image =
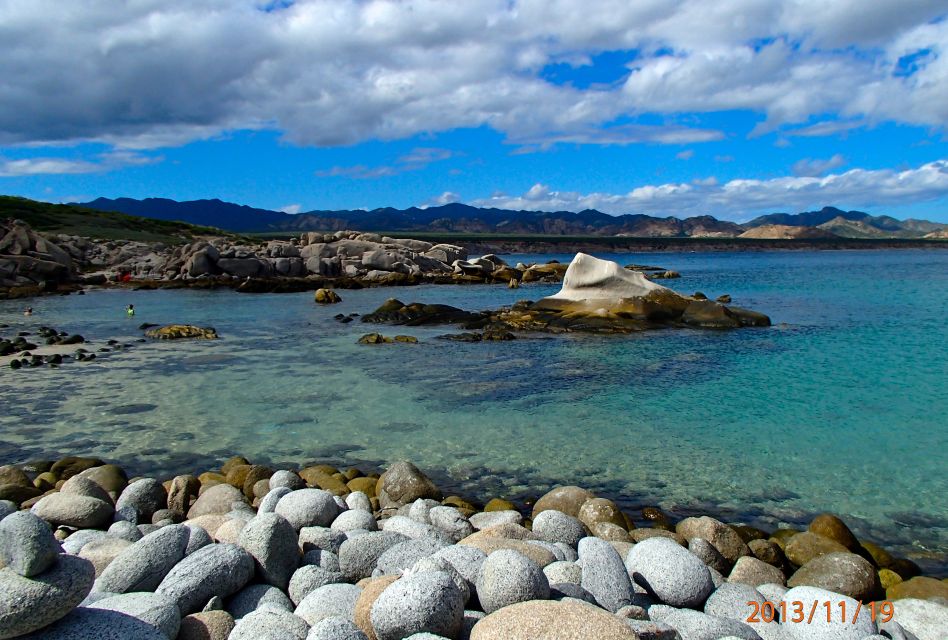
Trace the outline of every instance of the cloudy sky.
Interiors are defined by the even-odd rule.
[[[803,210],[828,205],[948,222],[948,11],[944,0],[410,0],[0,0],[0,192],[56,202],[112,197],[215,198],[292,212],[316,209],[401,207],[458,201],[488,206],[685,216],[707,214],[740,221],[762,212]]]

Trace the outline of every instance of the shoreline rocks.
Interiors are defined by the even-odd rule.
[[[536,500],[531,514],[497,497],[483,509],[457,496],[446,496],[422,470],[408,462],[396,462],[380,475],[316,464],[302,469],[272,469],[235,456],[218,470],[170,479],[140,478],[128,483],[122,468],[93,459],[73,458],[39,466],[68,479],[35,503],[44,509],[0,510],[0,639],[28,634],[28,638],[139,637],[189,640],[193,638],[264,638],[397,640],[428,637],[454,640],[652,638],[866,638],[881,632],[884,637],[936,640],[948,615],[943,581],[916,574],[909,561],[896,559],[879,546],[860,541],[836,515],[818,514],[807,532],[780,530],[770,533],[700,515],[675,522],[651,507],[636,522],[615,503],[576,486],[555,487]],[[796,600],[846,602],[851,617],[861,602],[861,616],[807,625],[779,620],[748,621],[751,602],[786,602],[789,611]],[[60,511],[46,509],[52,503],[67,511],[89,499],[118,507],[111,518],[91,528],[62,524]],[[774,549],[790,548],[795,538],[833,541],[827,534],[847,543],[809,544],[804,564],[798,565]],[[879,625],[869,612],[891,600],[895,618]],[[20,468],[3,467],[0,479],[31,480]],[[901,579],[882,592],[880,577],[886,570]]]

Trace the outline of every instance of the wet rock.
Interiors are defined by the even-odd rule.
[[[889,588],[887,592],[887,599],[892,600],[897,600],[906,598],[919,599],[925,600],[935,598],[940,598],[944,600],[948,600],[948,583],[929,577],[917,576],[896,584]]]
[[[784,548],[785,554],[789,561],[798,566],[802,566],[817,557],[831,553],[844,553],[848,551],[846,547],[833,540],[811,532],[802,532],[791,537]]]
[[[437,500],[441,500],[443,496],[439,489],[427,476],[411,463],[402,461],[394,463],[378,480],[377,493],[382,508],[395,507],[411,503],[420,498],[427,498]]]
[[[839,517],[829,513],[825,513],[817,516],[812,520],[808,528],[809,531],[816,534],[832,540],[842,545],[855,554],[859,550],[861,546],[855,536],[848,527]]]
[[[150,329],[145,332],[145,336],[150,338],[164,340],[191,339],[217,339],[218,336],[215,329],[211,327],[199,327],[191,325],[168,325],[166,326]]]
[[[316,290],[314,296],[314,302],[321,304],[333,304],[341,302],[342,299],[334,290],[322,288]]]
[[[686,539],[701,538],[709,542],[728,563],[727,569],[733,566],[740,557],[750,555],[750,550],[735,530],[729,526],[715,519],[706,516],[687,518],[676,525],[676,531]]]

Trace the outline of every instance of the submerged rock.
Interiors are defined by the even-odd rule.
[[[169,325],[152,329],[145,332],[146,337],[158,339],[184,339],[188,338],[209,339],[217,339],[218,337],[215,329],[210,327],[203,328],[191,325]]]

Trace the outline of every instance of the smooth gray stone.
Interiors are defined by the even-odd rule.
[[[0,627],[0,638],[11,638],[40,629],[60,619],[76,607],[90,593],[96,572],[91,562],[75,556],[61,555],[55,564],[44,573],[32,578],[26,578],[7,568],[0,569]]]
[[[212,596],[208,601],[203,608],[201,612],[218,611],[222,611],[225,609],[223,599],[219,596]]]
[[[358,509],[354,509],[340,513],[333,521],[330,527],[333,531],[339,531],[343,532],[352,530],[361,529],[369,531],[374,531],[378,529],[378,525],[372,513]]]
[[[285,591],[294,572],[299,565],[300,555],[296,530],[283,516],[275,513],[263,513],[251,519],[239,534],[238,543],[253,557],[258,577],[263,582],[276,586]]]
[[[512,510],[505,510],[501,511],[497,511],[477,513],[471,516],[469,520],[476,530],[480,530],[502,524],[510,523],[520,525],[523,521],[523,517],[519,512]]]
[[[347,506],[352,510],[363,510],[371,513],[372,509],[371,502],[367,494],[361,491],[355,491],[346,496],[345,499]]]
[[[188,542],[184,552],[186,557],[195,551],[206,546],[213,544],[213,540],[208,532],[200,526],[185,524],[189,531]]]
[[[447,533],[454,543],[474,533],[475,529],[468,520],[457,508],[449,506],[434,506],[428,513],[430,524]]]
[[[341,572],[350,582],[355,582],[363,578],[370,577],[377,564],[379,557],[389,548],[395,545],[408,540],[406,536],[400,534],[384,531],[370,532],[355,538],[349,538],[343,542],[338,552]]]
[[[427,632],[454,638],[460,629],[464,610],[464,599],[451,576],[444,572],[432,571],[408,575],[393,583],[381,593],[372,606],[370,614],[371,623],[378,640],[400,640],[416,633]]]
[[[135,510],[137,515],[137,523],[151,523],[154,512],[167,507],[167,492],[162,484],[154,478],[142,478],[128,485],[122,492],[115,504],[117,511],[129,506]]]
[[[780,584],[772,583],[766,583],[756,587],[757,591],[764,596],[765,601],[776,603],[781,601],[785,593],[789,590],[787,587]]]
[[[80,529],[90,528],[103,529],[111,524],[114,511],[113,507],[110,503],[96,498],[80,495],[57,492],[45,496],[35,503],[31,509],[34,514],[52,524],[57,525],[63,525]]]
[[[290,612],[271,609],[262,609],[248,613],[238,621],[228,637],[228,640],[305,640],[308,634],[309,628],[308,624],[302,619]]]
[[[945,637],[948,633],[948,606],[931,601],[912,598],[906,598],[893,601],[894,611],[893,621],[899,625],[904,631],[913,634],[920,640],[933,640]],[[888,631],[884,627],[882,631]]]
[[[23,640],[168,640],[166,636],[155,627],[132,616],[116,611],[91,608],[76,608],[71,613],[52,625],[23,638]]]
[[[135,524],[124,520],[120,520],[113,523],[108,530],[108,535],[123,539],[133,543],[141,539],[143,536],[141,532]]]
[[[887,640],[922,640],[912,632],[908,631],[893,619],[885,622],[880,619],[877,623],[881,634],[885,634],[883,637]],[[868,637],[875,640],[873,636]]]
[[[273,585],[265,584],[251,584],[244,587],[239,591],[227,599],[225,608],[235,620],[239,620],[253,611],[264,608],[289,612],[293,611],[294,605],[283,591]]]
[[[550,564],[543,568],[543,571],[551,585],[558,583],[571,583],[579,585],[582,583],[583,570],[581,566],[574,562],[562,561],[558,561]],[[540,513],[546,513],[545,511]]]
[[[580,520],[554,509],[548,509],[537,514],[533,522],[532,531],[542,540],[552,543],[562,543],[575,548],[583,538],[587,536],[586,528]]]
[[[158,530],[145,536],[121,552],[101,573],[95,584],[95,590],[119,593],[155,590],[168,573],[184,556],[189,536],[189,529],[183,525],[172,525]]]
[[[578,546],[579,562],[582,567],[582,579],[580,585],[595,597],[597,604],[613,613],[633,602],[633,590],[629,575],[619,554],[609,542],[598,538],[586,537],[581,540]]]
[[[317,589],[328,584],[341,583],[345,581],[343,575],[337,571],[331,571],[315,565],[307,565],[301,567],[294,573],[289,582],[288,593],[293,603],[297,605],[311,593]]]
[[[65,482],[60,489],[61,493],[90,497],[98,499],[111,505],[114,505],[114,499],[101,486],[86,477],[77,474]]]
[[[276,506],[281,498],[293,491],[287,487],[273,487],[261,500],[257,512],[258,514],[275,512]]]
[[[92,529],[83,529],[75,532],[68,536],[61,544],[63,551],[68,554],[77,555],[81,550],[84,545],[94,540],[107,538],[108,534],[104,531]]]
[[[193,519],[203,515],[213,514],[222,515],[232,511],[234,502],[247,501],[242,491],[226,483],[212,486],[199,495],[196,501],[190,508],[187,514],[187,519]]]
[[[626,561],[626,567],[633,580],[647,589],[649,593],[662,602],[677,607],[700,607],[715,588],[708,568],[699,558],[670,539],[662,537],[652,537],[637,543],[631,550]]]
[[[553,555],[556,561],[566,561],[567,556],[561,548],[554,543],[552,543],[540,540],[524,540],[525,543],[545,549]]]
[[[81,607],[89,607],[96,602],[123,594],[119,594],[108,592],[91,591],[79,605]]]
[[[340,569],[338,556],[337,554],[319,549],[313,549],[304,554],[301,561],[301,565],[314,565],[331,572],[339,573]]]
[[[664,617],[661,622],[674,628],[681,636],[683,640],[716,640],[726,637],[733,637],[745,640],[761,640],[760,636],[748,625],[731,619],[708,615],[700,612],[688,609],[680,609]]]
[[[269,479],[269,487],[271,490],[279,488],[285,488],[292,491],[306,488],[306,482],[295,472],[287,470],[277,470]]]
[[[462,600],[465,606],[472,594],[472,590],[468,583],[454,567],[446,560],[442,558],[425,557],[414,564],[407,573],[413,574],[423,572],[445,572],[450,576],[462,595]]]
[[[482,565],[476,584],[476,593],[484,611],[489,614],[503,607],[530,600],[543,600],[549,598],[549,583],[538,564],[516,551],[502,549],[490,554]]]
[[[715,590],[706,601],[704,607],[704,613],[715,616],[738,621],[748,625],[762,636],[766,638],[771,626],[778,626],[779,622],[751,622],[747,620],[756,610],[749,602],[756,602],[758,607],[768,601],[759,591],[749,585],[738,583],[725,583]]]
[[[400,574],[411,567],[419,560],[430,556],[447,545],[442,541],[430,539],[413,539],[395,545],[387,549],[378,559],[377,568],[385,574]]]
[[[866,636],[876,633],[877,629],[873,621],[868,607],[860,607],[857,601],[846,596],[815,587],[802,586],[792,588],[785,593],[783,599],[788,612],[795,611],[800,605],[807,615],[797,622],[793,622],[794,616],[788,615],[786,620],[781,621],[781,626],[790,632],[791,637],[809,640],[862,640]],[[824,602],[833,602],[830,619],[827,618]],[[842,620],[840,602],[845,602],[846,620]],[[815,606],[816,613],[811,620],[807,614]],[[858,609],[859,615],[854,619],[854,614]]]
[[[463,545],[453,545],[441,549],[429,557],[433,559],[443,559],[453,566],[468,584],[469,590],[473,595],[476,591],[476,584],[482,564],[488,556],[479,549]]]
[[[303,527],[299,533],[299,544],[303,552],[305,553],[314,549],[329,551],[338,555],[341,546],[348,538],[352,532],[347,532],[334,531],[327,527]]]
[[[356,626],[354,622],[340,618],[330,617],[321,620],[311,627],[305,640],[368,640],[367,636]]]
[[[181,620],[181,615],[175,602],[165,596],[149,592],[140,592],[121,594],[97,601],[88,607],[115,611],[129,615],[151,625],[160,631],[170,640],[176,640]]]
[[[578,555],[577,551],[574,547],[567,545],[563,543],[553,543],[556,547],[560,549],[563,555],[564,561],[572,562],[576,562],[578,559]],[[623,556],[623,562],[624,560],[624,556],[620,551],[620,556]]]
[[[319,489],[302,489],[283,496],[278,502],[274,512],[285,517],[298,532],[302,527],[318,526],[329,526],[341,511],[330,492]]]
[[[4,518],[13,513],[17,512],[19,508],[17,504],[9,500],[0,500],[0,520],[4,519]]]
[[[210,597],[217,595],[224,597],[236,592],[248,583],[254,572],[254,562],[251,556],[241,547],[231,544],[215,544],[202,548],[187,556],[170,571],[155,591],[168,595],[176,600],[183,616],[200,610]]]
[[[447,533],[429,524],[419,522],[407,517],[397,515],[381,522],[380,525],[383,531],[401,534],[412,539],[431,539],[438,540],[447,545],[454,542]]]
[[[60,554],[60,546],[48,524],[43,520],[28,511],[18,511],[0,521],[0,566],[4,565],[21,576],[30,577],[40,574],[50,568],[56,561]]]
[[[296,608],[294,613],[312,626],[325,618],[336,617],[354,621],[355,604],[363,591],[360,587],[350,584],[330,584],[318,588],[305,597]]]
[[[435,507],[440,505],[440,502],[432,499],[418,498],[413,503],[406,505],[399,509],[398,514],[423,524],[431,524],[429,516],[430,510]]]
[[[594,596],[580,585],[573,583],[567,582],[563,583],[550,584],[550,594],[549,599],[554,600],[561,600],[567,598],[578,599],[594,605],[599,606]]]

